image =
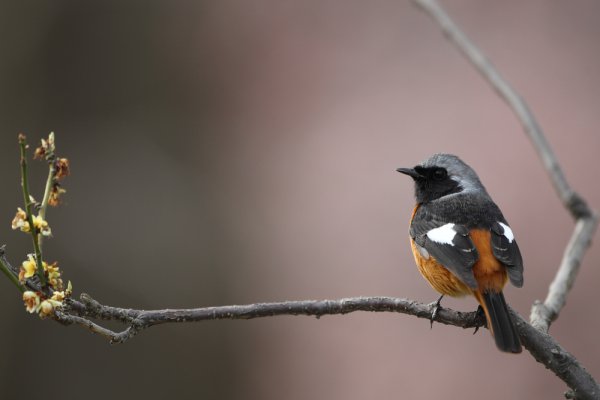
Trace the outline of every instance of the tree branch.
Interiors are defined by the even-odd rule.
[[[225,319],[250,319],[283,315],[300,315],[320,317],[326,315],[337,315],[360,311],[383,312],[396,312],[415,316],[421,318],[430,319],[433,311],[434,303],[425,304],[406,299],[385,297],[361,297],[332,300],[307,300],[264,303],[185,309],[143,310],[128,309],[103,305],[86,294],[82,294],[81,301],[69,300],[65,309],[56,315],[57,321],[67,324],[77,324],[110,339],[112,343],[121,343],[129,339],[142,330],[157,325],[169,323],[178,323]],[[477,328],[485,325],[485,318],[474,312],[462,312],[440,308],[433,321],[444,324],[467,328]],[[120,332],[112,332],[94,323],[89,319],[104,320],[118,320],[128,325],[127,330]]]
[[[577,221],[574,231],[564,253],[560,266],[554,279],[550,285],[548,294],[544,302],[535,301],[531,311],[530,322],[535,328],[544,332],[548,332],[551,323],[558,318],[559,313],[566,303],[566,299],[569,292],[573,285],[585,252],[589,246],[596,230],[598,221],[597,216],[594,212],[591,216],[582,218]]]
[[[128,309],[103,305],[84,293],[80,301],[70,300],[64,310],[57,311],[55,315],[56,320],[64,324],[77,324],[108,339],[113,343],[121,343],[130,339],[142,330],[159,324],[195,322],[224,319],[250,319],[285,315],[292,316],[302,315],[320,317],[326,315],[340,315],[359,311],[400,313],[430,320],[435,303],[425,304],[406,299],[386,297],[360,297],[331,300],[305,300],[185,309],[145,310]],[[511,309],[522,343],[535,359],[551,370],[572,388],[576,388],[576,397],[583,399],[596,399],[600,391],[598,385],[576,358],[561,347],[551,336],[532,327],[518,314]],[[434,321],[463,328],[478,328],[485,325],[485,318],[478,312],[460,312],[445,308],[439,308]],[[91,319],[102,320],[117,320],[126,324],[127,328],[120,332],[114,332],[91,321]]]
[[[578,361],[572,354],[568,352],[555,340],[550,335],[535,328],[531,325],[517,313],[511,309],[513,320],[516,324],[522,344],[539,363],[541,363],[567,384],[573,390],[564,394],[570,398],[596,400],[600,397],[600,387],[591,375]]]

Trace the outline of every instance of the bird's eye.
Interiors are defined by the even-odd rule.
[[[433,175],[434,179],[438,180],[442,180],[446,178],[447,176],[447,172],[445,169],[441,168],[440,169],[436,169],[433,173]]]

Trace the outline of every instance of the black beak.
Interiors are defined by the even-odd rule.
[[[407,175],[410,176],[415,179],[424,177],[415,170],[416,169],[410,168],[397,168],[396,171]]]

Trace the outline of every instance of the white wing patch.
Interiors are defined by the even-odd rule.
[[[504,230],[503,235],[508,239],[509,243],[512,243],[514,240],[514,235],[510,227],[507,225],[501,222],[498,223],[502,226],[502,227]]]
[[[441,244],[446,244],[454,246],[452,241],[456,234],[456,231],[452,228],[456,225],[452,223],[449,223],[439,227],[431,230],[426,233],[427,237],[434,242]]]

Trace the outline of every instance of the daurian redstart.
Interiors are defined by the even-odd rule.
[[[412,177],[415,183],[416,205],[412,214],[409,232],[412,251],[420,272],[433,288],[443,295],[456,296],[473,295],[482,307],[487,321],[487,325],[495,340],[497,347],[503,352],[520,353],[522,349],[518,334],[507,307],[502,290],[508,279],[516,287],[523,286],[523,266],[521,254],[511,229],[499,208],[490,197],[473,169],[456,156],[448,154],[435,154],[413,168],[398,168],[397,171]]]

